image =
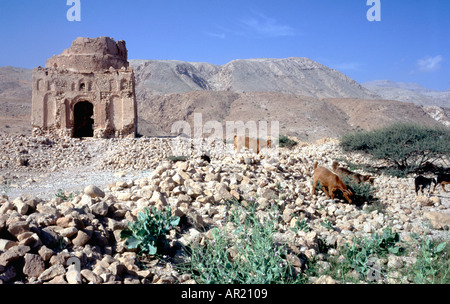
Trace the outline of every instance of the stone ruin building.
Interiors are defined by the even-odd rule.
[[[32,117],[33,135],[50,134],[61,137],[76,137],[114,138],[133,137],[137,134],[137,107],[135,93],[135,82],[133,70],[129,67],[127,51],[125,41],[115,41],[107,37],[98,38],[77,38],[69,49],[64,50],[62,54],[53,57],[47,60],[46,68],[38,67],[33,70]]]

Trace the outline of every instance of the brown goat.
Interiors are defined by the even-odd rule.
[[[364,175],[357,173],[351,171],[345,168],[341,167],[338,166],[338,162],[334,161],[332,165],[333,171],[342,178],[345,176],[348,176],[352,178],[356,183],[368,182],[373,185],[375,178],[369,175]]]
[[[263,140],[259,139],[251,138],[247,136],[239,136],[235,135],[234,138],[234,147],[237,152],[241,152],[239,151],[244,147],[251,149],[257,154],[264,148],[272,148],[272,142],[269,138],[269,140]]]
[[[329,198],[334,199],[334,192],[339,189],[343,194],[348,203],[351,205],[352,201],[350,198],[353,194],[347,187],[343,182],[339,176],[328,169],[321,166],[318,166],[318,162],[315,162],[314,164],[313,183],[312,194],[315,195],[315,188],[320,181],[322,188],[325,193]]]
[[[435,183],[433,191],[433,193],[436,189],[436,187],[439,183],[442,187],[443,191],[448,192],[445,189],[444,185],[449,184],[450,184],[450,174],[438,174],[436,183]]]

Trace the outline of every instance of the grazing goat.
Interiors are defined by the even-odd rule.
[[[368,182],[373,185],[375,178],[369,175],[364,175],[357,173],[351,171],[345,168],[341,167],[338,166],[338,162],[334,161],[332,165],[333,171],[342,178],[345,176],[348,176],[352,178],[356,183]]]
[[[440,184],[445,192],[448,192],[445,189],[444,185],[450,183],[450,174],[438,174],[436,183],[435,184],[433,191],[435,191],[437,185]]]
[[[235,135],[234,140],[234,149],[238,152],[240,152],[242,148],[247,147],[245,148],[252,149],[257,155],[264,148],[272,148],[272,142],[269,138],[269,140],[264,140],[252,138],[245,136],[239,136]]]
[[[436,183],[436,179],[432,178],[427,178],[423,176],[420,175],[416,177],[414,182],[415,184],[415,191],[417,196],[419,194],[417,193],[421,190],[423,195],[425,187],[426,188],[428,188],[428,194],[430,194],[431,188],[431,184],[434,183],[436,188],[437,181]]]
[[[201,156],[201,159],[209,163],[211,163],[211,159],[208,155],[204,154]]]
[[[315,195],[315,189],[319,181],[322,185],[322,189],[329,198],[334,199],[334,192],[339,189],[343,194],[348,203],[351,205],[352,201],[350,198],[353,194],[347,187],[339,176],[326,168],[319,166],[317,161],[314,164],[313,183],[312,194]]]

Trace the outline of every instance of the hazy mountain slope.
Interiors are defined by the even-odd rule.
[[[374,92],[386,100],[396,100],[414,103],[414,104],[430,106],[450,107],[450,91],[438,92],[425,88],[418,84],[396,82],[388,80],[379,80],[363,83],[364,87]]]
[[[8,67],[0,67],[0,130],[9,133],[15,134],[20,133],[29,134],[31,131],[31,123],[30,119],[31,107],[32,83],[32,71],[28,69],[19,68],[7,66]]]
[[[32,84],[32,71],[28,69],[19,68],[8,66],[6,67],[0,67],[0,98],[7,99],[19,99],[26,100],[31,99],[32,89],[31,82]]]

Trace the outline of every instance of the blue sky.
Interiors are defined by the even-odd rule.
[[[307,57],[340,71],[360,83],[381,79],[388,79],[401,82],[414,82],[435,90],[450,90],[450,0],[381,0],[381,21],[368,22],[367,11],[372,7],[367,5],[367,0],[212,0],[81,0],[81,21],[68,22],[66,15],[71,6],[67,6],[67,0],[1,0],[0,5],[0,66],[12,66],[28,68],[45,65],[47,59],[69,47],[75,38],[106,36],[126,41],[130,59],[169,59],[224,64],[234,59],[265,58]]]

